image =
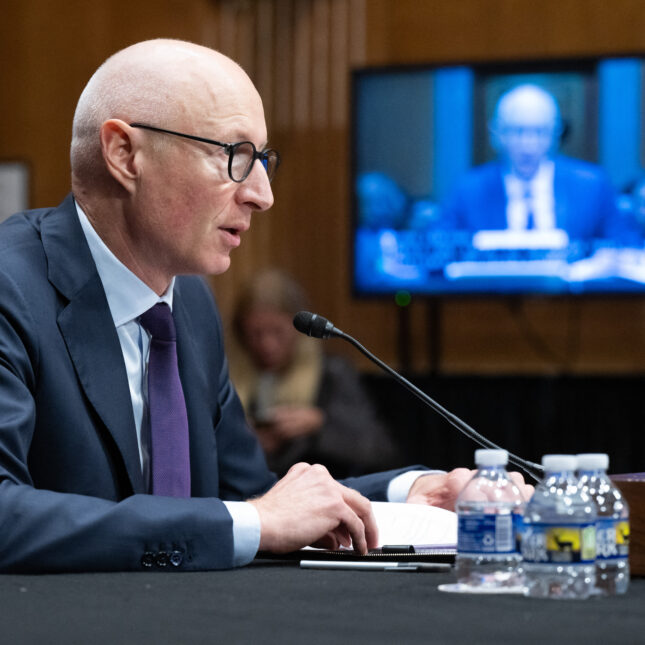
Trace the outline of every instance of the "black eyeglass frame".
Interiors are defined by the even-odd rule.
[[[231,180],[236,183],[242,183],[249,175],[256,160],[260,160],[266,172],[270,182],[274,177],[281,160],[279,152],[274,149],[269,149],[262,151],[258,151],[253,142],[247,141],[243,141],[231,144],[225,143],[199,136],[179,132],[141,123],[135,122],[128,124],[132,127],[168,134],[200,142],[219,146],[224,148],[228,155],[228,173]],[[252,146],[253,154],[252,159],[241,179],[234,179],[232,169],[232,163],[235,152],[239,147],[245,144]],[[270,152],[275,155],[275,165],[273,168],[273,173],[269,175],[269,170],[268,161]]]

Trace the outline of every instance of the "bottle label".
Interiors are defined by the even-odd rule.
[[[458,553],[494,554],[501,553],[507,554],[516,552],[513,518],[512,514],[478,514],[460,515],[458,519]]]
[[[519,512],[513,512],[513,527],[515,543],[515,550],[517,553],[521,553],[521,545],[524,532],[525,528],[525,520],[523,514]]]
[[[596,526],[596,538],[597,560],[611,560],[627,558],[629,551],[629,542],[630,530],[628,521],[602,518],[597,521]]]
[[[527,523],[522,538],[522,557],[525,562],[534,563],[591,563],[595,562],[596,549],[595,538],[596,528],[594,523],[560,524]]]

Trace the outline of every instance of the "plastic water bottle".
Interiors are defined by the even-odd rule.
[[[526,595],[536,597],[569,598],[586,598],[593,592],[595,581],[595,533],[596,511],[595,504],[588,494],[580,490],[574,472],[577,465],[577,457],[568,455],[547,455],[541,460],[546,473],[543,481],[539,483],[525,509],[524,528],[521,545],[526,589]]]
[[[596,589],[603,595],[624,594],[629,584],[629,565],[628,561],[629,541],[629,508],[621,493],[605,473],[610,463],[608,455],[600,453],[578,454],[579,485],[596,503],[597,511],[596,534]]]
[[[505,467],[508,460],[508,453],[504,450],[479,449],[475,453],[475,461],[479,469],[457,497],[456,506],[458,517],[458,539],[456,563],[457,582],[463,585],[493,588],[522,586],[522,578],[516,532],[520,525],[525,502],[519,489],[509,477]]]

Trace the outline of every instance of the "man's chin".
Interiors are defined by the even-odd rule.
[[[204,261],[200,263],[202,267],[192,273],[199,273],[207,275],[218,275],[227,271],[231,264],[231,260],[227,252],[226,254],[220,252],[215,255],[208,258]]]
[[[527,181],[532,179],[538,171],[539,165],[535,166],[534,164],[529,166],[519,166],[515,168],[515,174],[522,179]]]
[[[231,262],[229,257],[226,257],[225,260],[222,260],[215,265],[213,269],[210,273],[212,275],[217,275],[221,274],[225,272],[230,268]]]

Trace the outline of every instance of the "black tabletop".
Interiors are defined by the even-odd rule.
[[[232,571],[193,573],[113,573],[28,576],[22,575],[0,575],[1,618],[0,633],[1,643],[111,643],[181,643],[528,643],[645,643],[645,579],[634,579],[626,596],[575,601],[536,600],[517,596],[456,595],[440,592],[437,585],[454,581],[453,574],[404,572],[301,570],[297,564],[265,561]]]

